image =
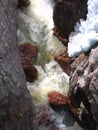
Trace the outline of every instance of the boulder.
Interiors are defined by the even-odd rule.
[[[98,46],[96,46],[92,48],[90,53],[88,55],[82,54],[75,60],[71,66],[71,70],[70,86],[71,102],[71,106],[73,106],[73,108],[77,108],[78,110],[73,114],[76,114],[78,119],[84,124],[85,124],[88,129],[91,130],[95,130],[96,124],[98,124]],[[76,113],[77,111],[77,114]]]
[[[35,46],[29,43],[25,43],[21,45],[20,44],[19,48],[21,56],[21,60],[24,61],[31,61],[32,59],[33,58],[38,56],[38,48]]]
[[[73,62],[74,58],[71,58],[69,57],[66,49],[63,50],[54,56],[54,58],[60,65],[64,72],[68,74],[69,75],[70,75],[71,67],[71,63]]]
[[[21,61],[23,69],[25,73],[26,79],[28,82],[32,82],[37,79],[38,75],[37,69],[33,66],[31,62],[32,58],[36,57],[34,58],[36,58],[38,54],[38,48],[35,46],[29,43],[26,43],[21,45],[20,44],[19,49],[21,57]]]
[[[68,100],[68,98],[62,94],[58,92],[54,91],[53,91],[48,94],[49,102],[48,100],[49,104],[58,105],[63,105],[67,104]]]
[[[38,74],[37,69],[31,64],[33,63],[27,62],[22,62],[22,66],[25,73],[26,79],[28,82],[32,82],[38,78]]]
[[[56,33],[57,31],[59,35],[59,37],[62,37],[62,39],[68,39],[69,35],[73,30],[74,32],[74,27],[77,21],[79,21],[80,18],[86,19],[87,9],[87,0],[83,0],[82,2],[79,0],[55,0],[55,4],[56,2],[53,13],[53,17],[54,25],[56,29]]]

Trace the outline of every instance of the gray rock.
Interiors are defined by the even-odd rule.
[[[82,54],[77,58],[71,66],[72,71],[71,73],[70,86],[70,90],[72,98],[72,102],[76,108],[80,108],[78,109],[82,110],[81,117],[79,113],[78,116],[79,120],[82,120],[82,122],[88,123],[88,127],[90,127],[90,129],[88,130],[95,130],[94,125],[95,127],[95,123],[98,124],[98,46],[95,46],[95,47],[91,49],[91,51],[88,55]]]
[[[20,56],[19,51],[17,45],[17,34],[18,16],[18,12],[17,7],[18,1],[16,0],[0,0],[0,130],[35,130],[37,129],[33,127],[33,122],[35,114],[35,108],[33,104],[32,105],[31,97],[26,85],[26,81],[25,77],[21,64]]]

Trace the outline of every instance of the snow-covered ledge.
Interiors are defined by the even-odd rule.
[[[98,0],[88,0],[88,12],[86,21],[85,21],[81,19],[80,22],[81,23],[77,22],[75,28],[75,32],[72,32],[69,37],[68,49],[68,53],[70,57],[74,56],[78,56],[81,52],[87,52],[98,40]]]

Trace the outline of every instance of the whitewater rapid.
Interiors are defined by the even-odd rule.
[[[18,43],[20,44],[29,43],[36,45],[38,48],[39,54],[38,52],[38,57],[34,62],[33,60],[33,64],[36,68],[38,72],[38,78],[35,82],[31,83],[27,83],[27,86],[29,90],[33,100],[33,102],[36,106],[36,108],[37,110],[39,106],[48,104],[48,96],[47,96],[50,91],[56,91],[67,96],[67,95],[69,91],[69,76],[65,73],[63,71],[59,65],[55,60],[54,62],[54,55],[66,47],[54,36],[53,37],[53,32],[52,30],[54,26],[53,21],[53,17],[52,19],[53,13],[53,9],[54,5],[53,0],[30,0],[31,5],[26,8],[27,9],[22,9],[19,13],[19,28],[17,32],[18,39]],[[70,127],[68,129],[71,129],[71,122],[75,121],[74,120],[65,110],[63,114],[61,110],[61,113],[54,115],[53,116],[56,122],[56,124],[60,129],[61,130],[67,130],[67,126],[68,127]],[[47,128],[42,125],[39,129],[42,130],[46,130]]]
[[[87,4],[88,6],[88,12],[86,21],[82,19],[80,19],[80,24],[78,21],[76,24],[75,28],[75,32],[72,32],[69,37],[68,50],[69,57],[70,56],[77,56],[82,52],[87,52],[98,40],[98,0],[88,0]]]
[[[54,26],[53,21],[53,17],[52,19],[53,13],[53,7],[54,5],[53,0],[30,0],[31,4],[24,10],[20,11],[19,18],[20,18],[20,22],[19,28],[17,33],[18,37],[19,44],[24,44],[22,43],[27,42],[35,44],[38,48],[39,52],[37,61],[34,63],[33,61],[33,65],[37,68],[38,72],[38,80],[32,83],[28,83],[28,87],[35,103],[36,104],[42,104],[47,103],[48,98],[47,96],[50,91],[57,91],[63,94],[67,95],[69,90],[69,77],[67,74],[66,75],[55,60],[54,62],[54,55],[60,51],[60,50],[64,49],[64,45],[54,36],[53,37],[53,32],[52,30]]]

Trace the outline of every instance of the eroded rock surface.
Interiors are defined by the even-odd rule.
[[[29,43],[25,43],[21,45],[20,44],[19,48],[21,56],[21,60],[24,61],[31,61],[32,59],[33,58],[38,56],[38,48],[35,46]]]
[[[23,69],[25,73],[26,79],[28,82],[32,82],[38,78],[38,74],[37,69],[33,66],[32,62],[32,58],[37,58],[38,54],[38,48],[35,46],[29,43],[25,43],[21,45],[20,44],[19,49],[21,57],[21,61]]]
[[[75,108],[79,108],[81,112],[81,114],[77,112],[75,112],[83,123],[87,126],[89,130],[95,130],[95,121],[97,125],[98,123],[98,46],[97,46],[92,49],[91,50],[90,54],[88,54],[88,56],[84,54],[81,54],[74,62],[71,67],[72,70],[70,82],[70,90],[72,98],[72,103],[74,107]],[[89,124],[88,126],[87,124]]]
[[[24,73],[22,68],[21,63],[19,52],[17,44],[17,32],[18,18],[18,14],[17,7],[18,1],[16,0],[0,0],[0,130],[38,130],[34,125],[33,123],[35,115],[35,108],[31,100],[31,97],[26,85],[26,82]]]
[[[54,56],[54,58],[60,65],[64,72],[68,74],[69,76],[70,74],[71,68],[71,64],[74,60],[74,58],[69,57],[67,51],[67,49],[65,49],[63,50]]]
[[[31,64],[33,63],[27,62],[22,62],[22,66],[25,73],[26,79],[28,82],[32,82],[38,78],[38,72],[36,68]]]

